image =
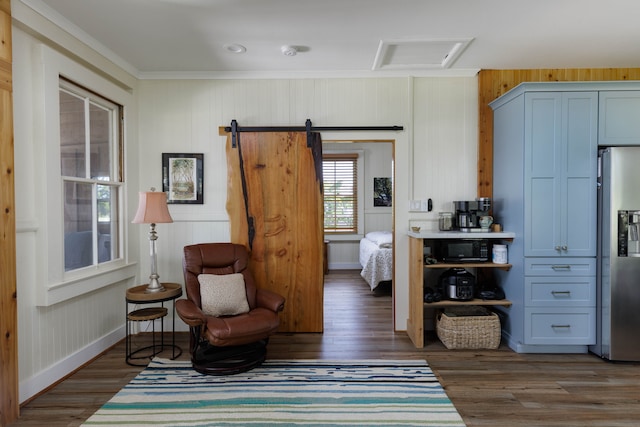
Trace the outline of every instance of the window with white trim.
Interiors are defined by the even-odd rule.
[[[60,134],[60,173],[63,191],[62,195],[64,242],[64,271],[71,271],[94,266],[120,258],[120,241],[122,234],[121,204],[123,195],[122,156],[122,107],[61,77],[59,87]]]
[[[328,234],[354,234],[358,232],[358,153],[341,153],[339,154],[323,154],[323,161],[324,216],[324,232]]]

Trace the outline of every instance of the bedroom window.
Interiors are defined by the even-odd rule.
[[[358,153],[343,153],[339,154],[323,154],[324,218],[324,233],[357,233],[358,223]]]
[[[119,259],[120,237],[122,235],[121,206],[123,187],[121,160],[122,145],[120,127],[122,107],[61,78],[59,90],[60,126],[60,163],[63,194],[64,272],[76,270]]]

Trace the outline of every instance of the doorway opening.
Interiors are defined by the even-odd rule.
[[[339,270],[363,270],[360,258],[360,240],[370,232],[390,232],[391,240],[391,270],[390,283],[386,280],[380,283],[367,283],[378,291],[390,288],[392,311],[392,329],[395,329],[395,270],[395,210],[397,203],[393,198],[395,194],[395,139],[323,139],[323,153],[357,153],[362,159],[358,179],[360,207],[358,217],[358,228],[356,233],[342,234],[333,233],[324,235],[328,246],[329,272]],[[385,186],[390,184],[390,194],[385,194],[383,198],[375,188],[382,182]],[[374,275],[371,279],[375,281],[379,278]],[[371,296],[376,295],[372,289]],[[382,198],[385,202],[381,203]]]

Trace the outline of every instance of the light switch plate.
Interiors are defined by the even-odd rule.
[[[429,200],[411,200],[410,203],[410,211],[424,212],[428,212],[429,210]]]

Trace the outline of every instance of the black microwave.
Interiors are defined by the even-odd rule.
[[[437,240],[437,257],[444,262],[489,262],[491,254],[489,239],[482,239],[464,238],[462,239],[441,239]]]

